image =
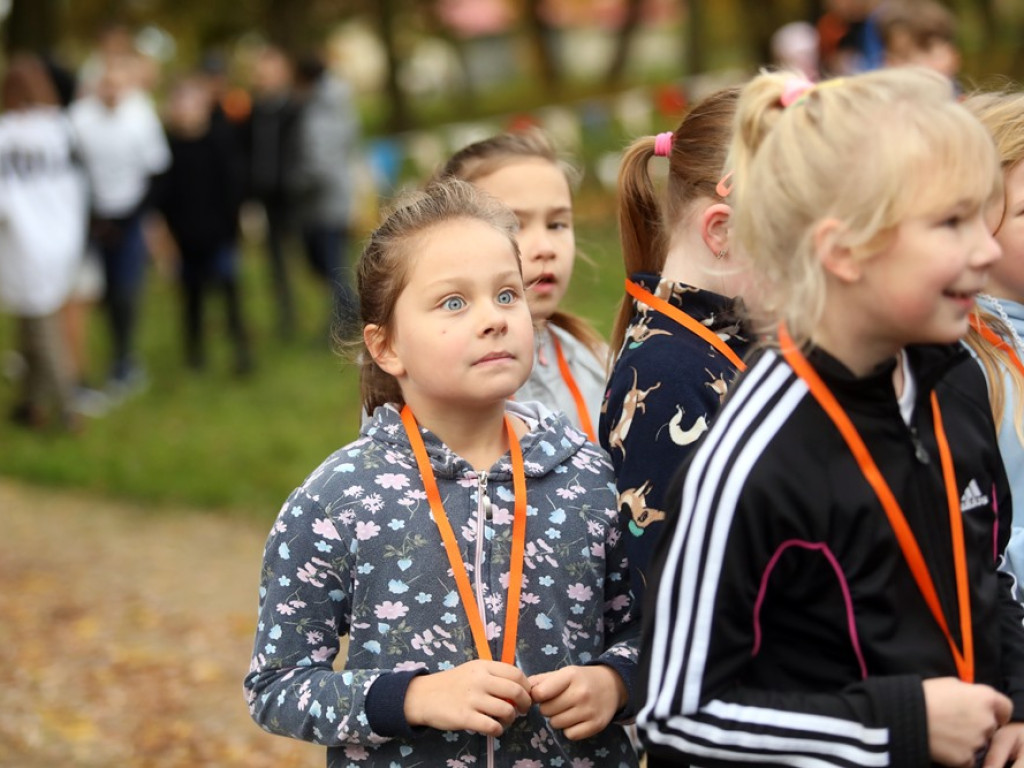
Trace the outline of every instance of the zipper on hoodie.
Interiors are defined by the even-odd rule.
[[[486,522],[490,522],[493,517],[493,506],[487,492],[488,475],[485,471],[476,474],[478,499],[476,542],[474,564],[474,589],[479,613],[486,627],[488,622],[483,593],[482,577],[486,526]],[[495,762],[494,737],[488,736],[486,740],[487,748],[487,757],[486,764],[487,768],[494,768]]]

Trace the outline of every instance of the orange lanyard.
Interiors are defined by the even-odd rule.
[[[633,281],[626,279],[625,284],[626,292],[635,299],[643,303],[662,314],[672,319],[709,343],[731,362],[738,371],[745,371],[747,366],[735,352],[716,333],[681,310],[668,302],[654,295]]]
[[[963,653],[957,646],[951,634],[931,576],[914,535],[896,499],[851,420],[817,373],[796,346],[784,326],[779,326],[780,351],[795,372],[807,385],[811,393],[832,420],[846,441],[864,476],[875,492],[885,511],[913,577],[933,616],[944,633],[953,655],[960,679],[969,683],[974,682],[974,655],[970,599],[963,530],[952,457],[944,429],[937,397],[933,390],[931,402],[948,506]]]
[[[1006,354],[1011,364],[1014,365],[1024,376],[1024,365],[1016,352],[1016,350],[1001,337],[976,313],[970,314],[970,324],[977,331],[993,346]]]
[[[444,508],[433,471],[416,420],[409,407],[405,405],[401,412],[401,417],[412,447],[434,519],[443,540],[446,552],[469,623],[472,634],[480,659],[493,660],[484,625],[456,539]],[[501,657],[501,662],[514,665],[525,545],[526,513],[526,482],[522,452],[509,417],[505,415],[505,428],[509,441],[515,499],[505,626]]]
[[[568,363],[563,353],[561,345],[553,331],[549,330],[549,335],[552,341],[558,366],[562,377],[575,403],[581,427],[591,442],[597,442],[597,437],[592,425],[586,403],[569,367]]]

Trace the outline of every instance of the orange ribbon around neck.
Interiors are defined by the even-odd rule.
[[[626,292],[635,299],[673,320],[706,341],[730,361],[737,370],[745,371],[747,367],[740,357],[716,333],[675,306],[651,293],[641,286],[631,280],[627,279],[625,283]]]
[[[493,660],[480,608],[477,603],[457,541],[447,516],[419,428],[411,409],[406,404],[401,410],[401,417],[412,447],[434,519],[442,538],[479,657],[488,661]],[[514,665],[525,546],[526,516],[526,482],[522,451],[510,419],[506,414],[504,424],[508,440],[513,473],[514,509],[509,580],[506,607],[505,628],[500,661]]]
[[[931,392],[931,404],[948,506],[962,644],[962,653],[952,636],[929,570],[915,537],[893,493],[852,422],[825,383],[796,346],[785,327],[779,326],[780,351],[793,370],[807,385],[811,393],[832,420],[847,443],[865,478],[871,486],[883,507],[916,583],[932,614],[945,636],[950,648],[961,680],[970,683],[974,682],[974,654],[970,599],[964,536],[953,462],[936,394]]]
[[[586,403],[571,371],[562,349],[561,345],[554,332],[549,329],[549,335],[551,339],[560,373],[575,403],[581,428],[592,442],[597,442],[597,436],[593,428]]]
[[[1015,366],[1020,373],[1024,376],[1024,365],[1013,346],[1008,343],[1000,336],[976,313],[971,313],[969,321],[972,327],[995,348],[1006,354],[1011,364]]]

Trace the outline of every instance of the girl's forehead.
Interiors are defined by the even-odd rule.
[[[563,170],[556,164],[544,158],[538,157],[514,157],[507,160],[476,180],[473,184],[500,199],[513,196],[530,199],[539,194],[558,194],[569,200],[571,193],[569,182]]]
[[[409,268],[413,274],[429,278],[432,272],[443,270],[462,272],[481,268],[485,263],[499,265],[505,262],[519,268],[512,235],[481,219],[466,217],[437,223],[418,234],[408,247]]]

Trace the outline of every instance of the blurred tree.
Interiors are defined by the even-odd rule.
[[[551,48],[556,32],[544,17],[542,10],[543,0],[523,0],[523,18],[538,76],[542,87],[549,96],[555,96],[559,93],[562,79],[558,60]]]
[[[5,23],[4,46],[8,52],[16,50],[51,51],[58,41],[60,0],[13,0],[10,11]]]
[[[401,58],[398,47],[397,18],[399,10],[400,0],[378,0],[375,4],[377,25],[385,50],[386,65],[385,86],[390,106],[390,113],[387,123],[389,129],[398,132],[412,127],[412,120],[407,97],[399,82],[399,66]]]
[[[617,33],[615,49],[605,77],[605,84],[612,87],[621,86],[636,30],[640,22],[644,4],[644,0],[625,0],[625,12],[623,21]]]

